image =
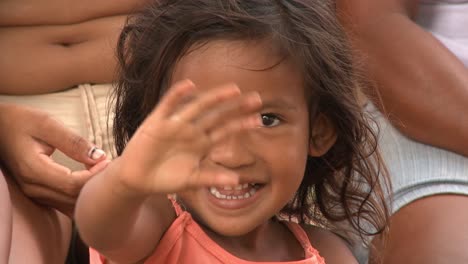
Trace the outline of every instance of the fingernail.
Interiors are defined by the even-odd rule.
[[[100,149],[95,146],[92,148],[91,149],[88,154],[89,157],[94,160],[98,160],[99,159],[105,155],[105,152],[101,149]]]

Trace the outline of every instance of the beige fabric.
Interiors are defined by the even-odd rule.
[[[104,84],[94,85],[85,84],[60,92],[41,95],[21,96],[14,96],[0,95],[0,103],[13,103],[43,110],[47,112],[52,116],[77,133],[103,149],[109,158],[115,157],[114,141],[112,135],[112,128],[113,114],[110,110],[110,95],[113,88],[113,84]],[[57,150],[52,156],[57,162],[66,166],[73,170],[84,169],[83,165],[70,159]]]

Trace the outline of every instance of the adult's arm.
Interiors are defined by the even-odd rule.
[[[393,124],[406,135],[418,141],[447,149],[468,156],[468,70],[461,61],[435,38],[430,34],[413,22],[411,18],[416,12],[417,0],[337,0],[337,7],[340,18],[353,40],[355,45],[362,53],[365,66],[371,78],[376,84],[377,90],[371,97],[379,108],[388,114]]]

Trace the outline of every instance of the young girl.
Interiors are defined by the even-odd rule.
[[[387,215],[380,178],[380,161],[375,144],[375,138],[357,100],[357,83],[347,42],[334,16],[334,4],[325,0],[293,1],[247,0],[160,0],[152,7],[131,19],[123,30],[118,49],[122,72],[116,95],[115,135],[119,156],[102,172],[86,184],[79,197],[76,210],[77,225],[84,240],[92,247],[91,262],[132,263],[325,263],[356,263],[344,240],[329,232],[306,223],[332,227],[346,219],[357,233],[363,235],[370,223],[379,234],[384,229]]]

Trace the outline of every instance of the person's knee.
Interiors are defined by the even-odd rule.
[[[408,205],[400,210],[392,216],[391,221],[390,231],[386,241],[384,249],[382,249],[382,244],[375,241],[376,249],[373,251],[370,263],[378,263],[377,260],[383,260],[383,264],[404,263],[410,264],[429,263],[433,264],[442,263],[468,263],[468,252],[466,248],[468,244],[468,196],[446,195],[439,195],[418,200]]]
[[[0,259],[1,263],[8,263],[11,245],[12,231],[12,210],[10,196],[7,183],[1,170],[0,171]]]
[[[11,204],[12,227],[11,232],[9,255],[9,263],[28,263],[32,258],[37,263],[64,263],[68,249],[71,233],[71,220],[64,215],[53,209],[39,205],[24,195],[15,182],[8,178],[6,178]]]

